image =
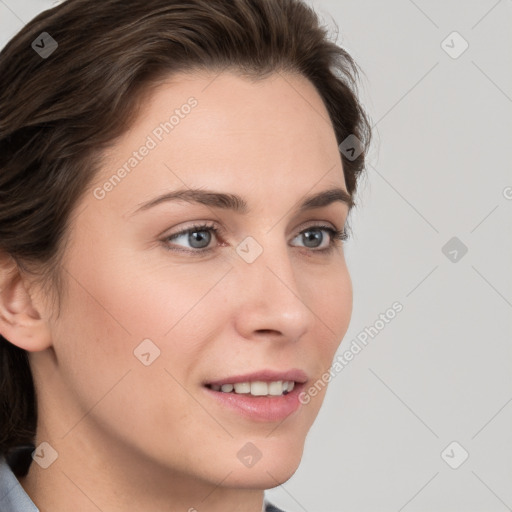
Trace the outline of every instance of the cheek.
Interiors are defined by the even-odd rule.
[[[216,304],[207,297],[209,291],[227,270],[223,268],[204,277],[198,276],[192,265],[178,272],[177,267],[130,270],[128,261],[124,262],[118,260],[114,263],[106,261],[94,268],[83,261],[68,270],[72,275],[66,284],[68,292],[61,311],[61,319],[55,331],[55,347],[66,390],[68,416],[63,423],[64,431],[79,422],[74,434],[78,436],[87,423],[91,422],[134,445],[140,442],[140,450],[146,449],[142,438],[133,439],[136,432],[153,436],[156,447],[165,443],[168,438],[185,439],[193,433],[199,438],[207,426],[218,436],[223,434],[196,401],[191,400],[189,392],[194,393],[194,369],[205,348],[215,334],[210,329],[212,325],[224,325],[214,310]],[[186,461],[187,455],[181,452],[180,442],[167,447],[178,458]],[[146,343],[144,350],[137,350],[143,340],[151,340],[154,345]],[[148,351],[151,364],[145,365],[142,361]],[[197,417],[202,420],[203,426],[197,424]],[[88,410],[86,421],[80,420]]]
[[[122,251],[112,258],[103,258],[101,265],[92,265],[101,255],[75,258],[69,266],[68,293],[62,312],[62,320],[59,324],[56,345],[69,381],[74,383],[76,394],[83,394],[84,406],[89,406],[131,368],[146,370],[146,378],[153,368],[160,368],[153,385],[150,380],[141,382],[141,387],[157,385],[158,380],[172,381],[165,369],[184,384],[194,375],[192,370],[225,323],[220,315],[230,313],[220,299],[223,295],[220,281],[229,269],[229,265],[223,264],[208,267],[208,272],[199,271],[200,264],[175,264],[138,260],[127,254],[124,260]]]
[[[353,303],[353,294],[351,278],[347,267],[344,261],[340,264],[332,267],[327,274],[322,280],[318,279],[317,282],[311,281],[312,308],[317,317],[319,329],[326,335],[322,338],[326,341],[322,345],[322,351],[326,358],[330,358],[333,356],[348,329],[352,313]]]
[[[329,325],[337,334],[342,331],[345,333],[352,314],[353,300],[353,293],[350,275],[345,263],[343,263],[337,271],[333,271],[332,275],[325,281],[326,292],[320,296],[325,310],[331,323]]]
[[[330,380],[328,376],[336,353],[348,329],[352,313],[353,301],[352,279],[344,262],[329,271],[329,278],[319,279],[311,283],[311,300],[310,307],[315,313],[317,320],[314,334],[308,338],[307,349],[304,356],[304,360],[317,362],[314,375],[305,391],[307,395],[304,399],[305,407],[313,421],[316,416],[323,402]],[[318,286],[323,282],[323,288]]]

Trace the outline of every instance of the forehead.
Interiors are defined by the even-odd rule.
[[[342,165],[333,128],[323,101],[313,85],[303,76],[280,73],[255,81],[230,73],[197,73],[176,75],[156,88],[144,104],[137,120],[105,155],[105,163],[96,185],[104,183],[114,174],[122,174],[122,182],[116,183],[109,195],[110,200],[123,198],[132,203],[151,198],[154,193],[185,186],[195,187],[228,188],[246,196],[259,191],[263,193],[272,187],[273,192],[296,194],[305,193],[321,180],[326,184],[345,188]],[[117,173],[122,167],[125,172]]]

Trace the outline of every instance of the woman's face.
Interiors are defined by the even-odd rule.
[[[74,460],[85,452],[91,467],[106,459],[125,457],[127,463],[218,485],[260,489],[273,487],[288,479],[298,467],[306,437],[323,401],[326,385],[306,404],[301,404],[297,394],[315,384],[328,369],[348,326],[352,309],[352,287],[340,241],[333,239],[328,229],[343,230],[349,208],[337,193],[318,207],[300,207],[308,198],[330,189],[346,190],[340,155],[329,116],[315,88],[305,78],[277,73],[256,83],[225,72],[221,75],[181,75],[158,88],[136,123],[108,152],[100,174],[77,206],[63,263],[65,289],[60,316],[51,323],[53,350],[33,353],[41,409],[39,442],[48,440],[65,459]],[[201,193],[238,195],[246,206],[210,195],[197,202],[190,196],[144,206],[165,194],[200,189]],[[250,383],[297,380],[289,395],[279,396],[282,385]],[[212,383],[236,384],[240,393],[216,391]],[[200,228],[189,234],[180,232],[205,224],[219,231]]]

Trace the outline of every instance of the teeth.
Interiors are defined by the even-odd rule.
[[[210,388],[215,391],[221,391],[227,393],[233,392],[237,394],[250,394],[253,396],[280,396],[294,390],[295,381],[275,381],[271,382],[257,381],[252,382],[246,382],[233,384],[211,385]]]
[[[234,384],[234,389],[236,393],[241,394],[247,394],[251,392],[251,385],[248,381],[244,383],[238,383]]]
[[[268,395],[268,385],[266,382],[256,381],[251,383],[251,395],[256,396],[261,396]]]
[[[275,381],[277,382],[272,382],[268,384],[268,393],[271,395],[276,396],[281,395],[284,390],[282,381]]]

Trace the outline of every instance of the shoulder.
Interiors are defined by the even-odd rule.
[[[267,512],[286,512],[279,508],[267,501],[265,501],[265,507],[264,511]]]
[[[0,457],[0,510],[3,512],[39,512],[39,510],[27,494],[17,478],[16,474],[21,476],[30,463],[33,446],[22,446],[7,457]]]

